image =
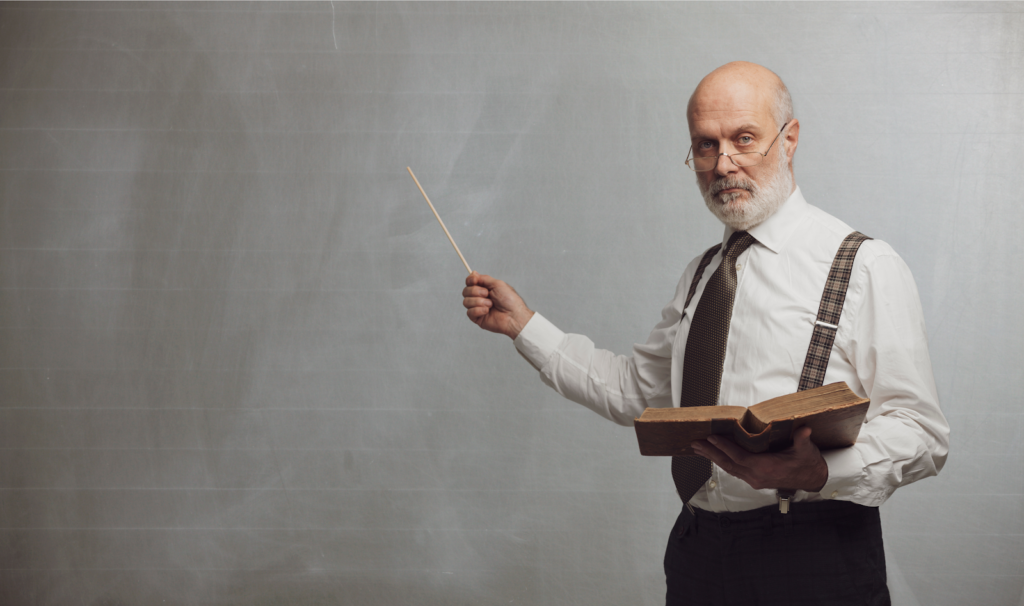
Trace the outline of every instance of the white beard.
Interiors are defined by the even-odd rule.
[[[779,159],[775,172],[762,186],[751,180],[728,177],[722,177],[706,186],[698,179],[698,185],[708,208],[721,222],[737,231],[745,231],[761,223],[769,217],[788,199],[793,189],[793,178],[788,166],[785,150],[780,148]],[[746,202],[739,199],[744,194],[740,192],[716,196],[720,191],[731,188],[742,188],[748,192],[749,198]]]

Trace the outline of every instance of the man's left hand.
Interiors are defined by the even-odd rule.
[[[719,436],[712,436],[705,440],[693,442],[692,447],[696,454],[706,457],[728,473],[746,482],[755,489],[786,489],[819,492],[828,479],[828,468],[817,446],[810,441],[811,428],[803,427],[794,432],[794,442],[791,447],[776,453],[753,454],[734,443],[731,439]]]

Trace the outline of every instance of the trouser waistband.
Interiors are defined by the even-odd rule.
[[[732,534],[754,531],[760,531],[766,534],[772,534],[776,528],[842,519],[849,516],[857,516],[877,514],[877,509],[846,501],[829,500],[829,501],[791,503],[789,513],[782,514],[776,504],[748,511],[715,513],[697,508],[684,507],[681,523],[678,527],[679,536],[683,536],[690,532],[700,532],[701,529]]]

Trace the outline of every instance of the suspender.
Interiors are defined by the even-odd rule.
[[[797,391],[820,387],[823,383],[846,295],[854,261],[860,246],[865,240],[872,239],[854,230],[843,240],[833,261],[825,286]],[[705,270],[714,256],[721,249],[721,244],[717,244],[706,251],[698,266],[687,295],[683,309],[688,307]]]
[[[843,240],[835,257],[826,282],[820,305],[797,391],[820,387],[823,383],[838,325],[847,292],[854,260],[861,244],[870,238],[855,230]]]

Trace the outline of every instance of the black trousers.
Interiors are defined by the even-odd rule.
[[[890,601],[887,585],[880,521],[877,509],[842,501],[826,501],[817,503],[793,503],[789,513],[784,515],[774,506],[744,512],[719,514],[696,510],[694,516],[685,506],[676,522],[669,540],[664,563],[667,580],[667,606],[751,606],[755,605],[888,606]]]

